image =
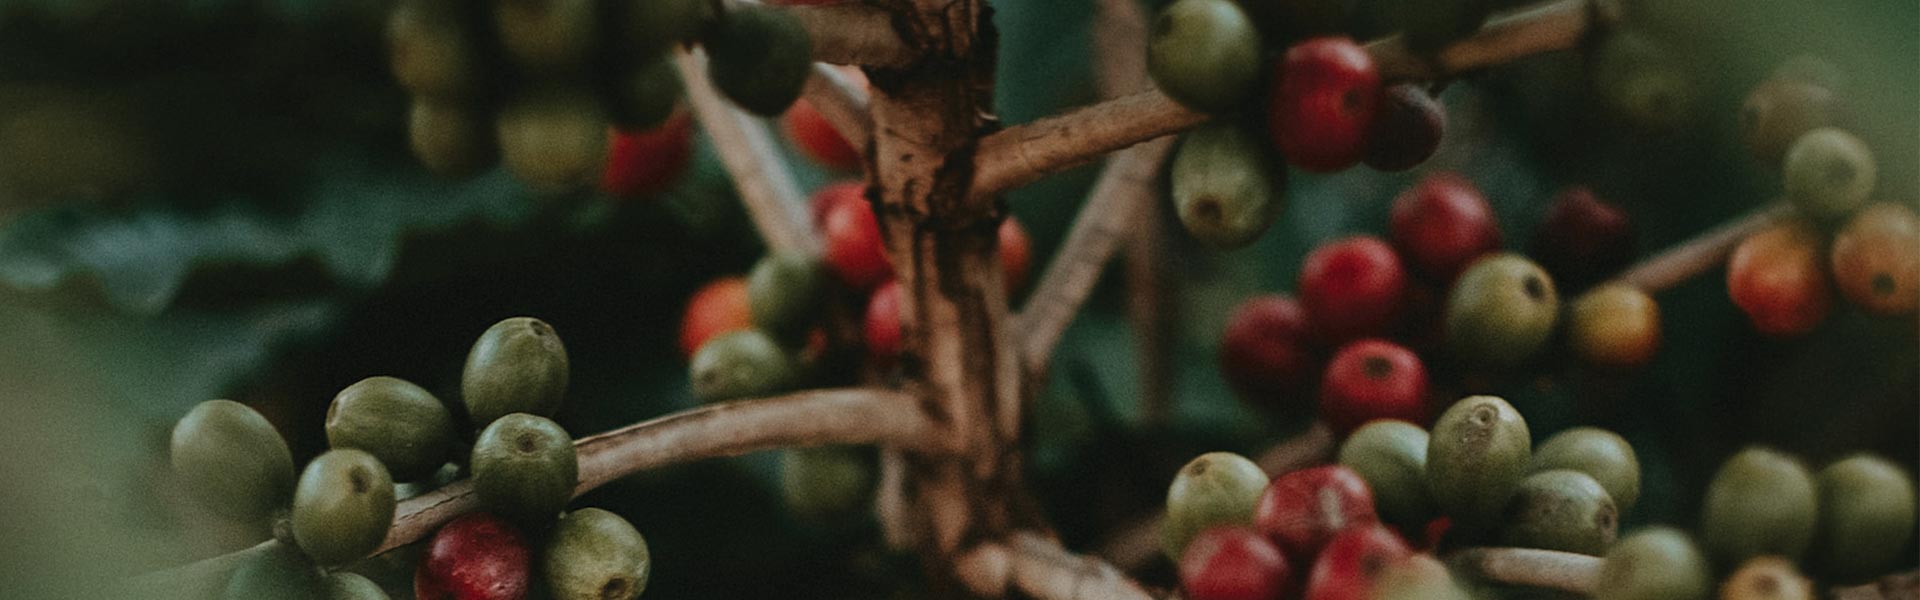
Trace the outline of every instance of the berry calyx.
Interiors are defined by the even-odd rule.
[[[1378,110],[1381,90],[1381,80],[1371,55],[1351,39],[1344,37],[1319,37],[1302,41],[1287,50],[1274,77],[1275,84],[1268,116],[1270,132],[1276,145],[1291,164],[1312,172],[1331,172],[1345,169],[1359,162],[1366,150],[1368,133]]]

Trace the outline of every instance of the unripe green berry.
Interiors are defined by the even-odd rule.
[[[1788,148],[1783,167],[1783,175],[1786,194],[1790,202],[1803,213],[1816,218],[1831,219],[1844,217],[1866,204],[1874,190],[1877,177],[1877,165],[1873,154],[1862,140],[1843,130],[1831,127],[1824,127],[1805,133]]]
[[[1436,511],[1425,478],[1430,437],[1427,431],[1410,423],[1394,420],[1375,420],[1363,426],[1348,436],[1339,449],[1338,462],[1352,469],[1365,480],[1373,494],[1374,503],[1383,520],[1403,527],[1422,527],[1435,516]]]
[[[221,596],[222,600],[331,600],[326,580],[319,568],[293,547],[276,546],[248,558],[234,569]]]
[[[811,38],[796,18],[785,12],[758,6],[746,5],[723,16],[708,32],[704,42],[710,58],[708,73],[716,88],[738,105],[750,112],[770,117],[779,115],[798,98],[805,81],[811,71]]]
[[[474,174],[493,164],[498,159],[498,150],[491,123],[482,111],[472,106],[420,98],[414,101],[409,113],[408,129],[410,149],[414,155],[429,172],[442,177],[460,177]]]
[[[578,458],[572,439],[565,430],[549,419],[531,414],[517,413],[501,417],[486,428],[475,442],[470,463],[474,488],[482,503],[495,513],[528,524],[543,524],[549,522],[562,511],[571,499],[578,480]]]
[[[1177,562],[1192,539],[1203,531],[1215,526],[1232,524],[1251,525],[1257,504],[1269,481],[1268,475],[1249,459],[1233,453],[1213,452],[1196,457],[1179,471],[1168,490],[1166,506],[1166,518],[1162,525],[1163,549],[1169,557]]]
[[[1612,500],[1598,482],[1584,472],[1556,469],[1532,474],[1523,479],[1509,500],[1502,525],[1502,541],[1506,545],[1597,555],[1614,542],[1618,530],[1619,514]]]
[[[1285,206],[1281,188],[1284,170],[1269,171],[1269,166],[1279,163],[1268,160],[1261,144],[1242,129],[1231,124],[1210,124],[1183,136],[1170,168],[1172,195],[1178,217],[1187,231],[1202,242],[1221,249],[1241,248],[1258,239],[1272,224]]]
[[[369,453],[353,449],[337,449],[326,452],[315,459],[304,470],[296,490],[291,517],[292,532],[299,547],[318,564],[341,565],[368,556],[383,542],[394,519],[396,502],[394,484],[385,467]]]
[[[1593,594],[1594,600],[1706,600],[1711,592],[1711,570],[1699,549],[1685,533],[1665,526],[1641,530],[1624,537],[1606,552]]]
[[[293,492],[295,473],[290,451],[281,436],[265,418],[251,408],[230,400],[213,400],[200,403],[178,422],[172,431],[170,445],[171,465],[183,488],[201,504],[228,518],[262,523],[274,511],[287,506]]]
[[[1812,542],[1819,514],[1817,492],[1812,476],[1797,458],[1764,448],[1753,447],[1736,454],[1720,467],[1707,488],[1702,511],[1702,541],[1710,556],[1720,565],[1735,566],[1754,556],[1777,555],[1796,560],[1803,556]]]
[[[327,600],[389,600],[390,596],[376,584],[364,576],[352,572],[337,571],[328,576],[326,580]]]
[[[1455,581],[1444,565],[1430,555],[1424,554],[1414,554],[1387,567],[1375,586],[1371,600],[1470,600],[1471,596]]]
[[[1432,497],[1443,513],[1453,518],[1453,526],[1463,531],[1484,531],[1495,523],[1509,496],[1525,473],[1531,451],[1529,430],[1524,419],[1506,400],[1491,396],[1472,396],[1458,401],[1437,419],[1433,427],[1427,454],[1426,480]]]
[[[1603,429],[1588,427],[1580,427],[1563,431],[1549,438],[1533,452],[1530,468],[1531,473],[1557,469],[1570,469],[1589,475],[1604,488],[1622,515],[1627,514],[1636,503],[1640,492],[1640,469],[1634,449],[1617,434]]]
[[[772,253],[761,259],[747,276],[748,305],[754,325],[790,343],[803,341],[808,332],[819,322],[829,288],[825,270],[817,259],[798,254]]]
[[[755,327],[726,333],[704,343],[690,360],[689,373],[694,395],[704,401],[712,402],[747,397],[764,396],[784,391],[794,384],[798,373],[796,363],[771,336]]]
[[[462,393],[471,423],[481,426],[510,413],[519,412],[547,416],[557,411],[565,395],[569,379],[569,361],[564,345],[553,328],[542,320],[528,317],[515,317],[498,322],[483,333],[470,350],[462,375]]]
[[[1799,572],[1792,562],[1776,556],[1760,556],[1748,561],[1722,583],[1719,600],[1814,600],[1816,596],[1812,582]]]
[[[1551,338],[1559,311],[1559,302],[1553,279],[1534,262],[1518,254],[1504,253],[1482,258],[1472,263],[1456,280],[1449,294],[1444,323],[1445,346],[1451,358],[1464,364],[1494,369],[1512,369],[1531,359]]]
[[[875,467],[870,457],[854,448],[840,447],[792,449],[782,452],[780,461],[782,490],[789,509],[803,518],[817,519],[854,513],[864,507],[874,493]]]
[[[500,43],[507,55],[522,69],[538,72],[575,71],[586,67],[599,34],[595,0],[493,0],[496,29]]]
[[[521,179],[539,188],[566,189],[585,185],[601,175],[605,166],[609,118],[600,98],[583,90],[566,88],[544,88],[531,90],[508,101],[496,115],[495,128],[502,159],[508,170]]]
[[[1161,10],[1154,21],[1148,45],[1147,67],[1150,75],[1161,91],[1188,107],[1207,112],[1222,112],[1244,102],[1256,87],[1260,73],[1261,38],[1248,16],[1231,0],[1179,0]]]
[[[1916,492],[1912,478],[1898,466],[1878,456],[1858,455],[1834,463],[1818,473],[1820,524],[1810,558],[1811,562],[1824,576],[1848,583],[1861,582],[1894,569],[1915,533]]]
[[[412,481],[432,474],[446,463],[450,449],[458,437],[453,417],[444,404],[425,389],[406,381],[391,377],[370,377],[341,390],[329,407],[325,423],[326,434],[331,448],[360,448],[381,461],[397,481]]]
[[[397,3],[386,30],[391,70],[399,85],[417,98],[451,102],[470,100],[480,93],[485,70],[477,36],[468,26],[466,3],[455,0],[404,0]]]
[[[553,600],[630,600],[640,595],[647,586],[651,569],[649,549],[642,535],[626,520],[611,512],[596,508],[585,508],[569,513],[560,519],[542,553],[543,573]]]

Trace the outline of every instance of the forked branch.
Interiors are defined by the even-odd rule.
[[[821,252],[821,241],[811,223],[800,188],[785,163],[765,122],[738,109],[721,97],[706,75],[706,59],[700,50],[677,51],[676,64],[686,84],[687,95],[695,117],[712,140],[752,220],[766,242],[774,251],[791,252],[812,256]]]

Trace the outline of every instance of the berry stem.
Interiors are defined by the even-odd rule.
[[[679,50],[676,55],[676,65],[686,84],[687,95],[696,119],[711,138],[725,168],[729,172],[755,226],[772,250],[816,256],[820,253],[821,241],[811,222],[800,188],[784,161],[765,122],[741,111],[720,96],[707,77],[705,56],[700,50]]]
[[[1716,227],[1646,259],[1622,272],[1617,279],[1652,294],[1669,289],[1702,274],[1725,265],[1730,254],[1746,237],[1769,226],[1791,214],[1791,208],[1783,202],[1777,202]]]

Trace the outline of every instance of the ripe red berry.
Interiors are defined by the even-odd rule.
[[[1836,236],[1832,246],[1831,263],[1835,280],[1844,296],[1870,313],[1885,316],[1911,315],[1920,301],[1920,217],[1904,204],[1876,203],[1858,212]]]
[[[1026,282],[1031,263],[1031,255],[1030,240],[1024,228],[1017,219],[1009,215],[1001,224],[997,231],[999,257],[1002,265],[1006,291],[1011,296],[1022,288]]]
[[[815,225],[819,226],[823,224],[828,213],[840,203],[849,201],[865,203],[866,183],[857,180],[829,184],[816,190],[810,200],[811,216]]]
[[[884,362],[897,356],[901,348],[901,328],[900,311],[902,291],[898,280],[891,280],[877,288],[869,299],[864,321],[864,338],[869,356],[876,360]]]
[[[1307,313],[1312,316],[1318,337],[1323,343],[1336,344],[1360,337],[1385,335],[1400,322],[1405,306],[1408,284],[1406,274],[1399,257],[1386,242],[1371,236],[1356,236],[1333,241],[1316,248],[1306,257],[1298,278],[1298,290]]]
[[[1448,284],[1475,259],[1499,250],[1502,237],[1496,217],[1482,193],[1467,179],[1451,172],[1435,172],[1400,194],[1392,205],[1389,220],[1392,241],[1404,259],[1437,283]]]
[[[794,103],[782,116],[782,128],[791,143],[810,159],[830,169],[844,171],[852,171],[860,168],[861,155],[818,110],[813,107],[804,97]]]
[[[1307,313],[1293,297],[1282,293],[1252,297],[1244,302],[1231,314],[1222,338],[1219,359],[1223,375],[1244,400],[1258,407],[1280,412],[1290,412],[1304,405],[1303,394],[1316,381],[1322,360],[1309,332]]]
[[[1528,253],[1555,278],[1556,282],[1570,290],[1582,288],[1614,274],[1631,262],[1635,254],[1634,241],[1635,229],[1628,215],[1617,206],[1605,201],[1584,186],[1572,186],[1560,192],[1536,231]]]
[[[713,280],[696,291],[690,298],[683,316],[679,342],[683,357],[690,357],[708,340],[723,333],[752,327],[752,320],[749,297],[745,278],[733,276]]]
[[[1292,472],[1275,479],[1269,484],[1256,507],[1254,524],[1285,551],[1289,557],[1299,561],[1312,561],[1337,534],[1350,528],[1378,524],[1378,519],[1371,491],[1362,477],[1346,466],[1329,465]]]
[[[1833,303],[1830,281],[1821,252],[1824,241],[1822,234],[1812,223],[1803,219],[1791,219],[1751,235],[1735,249],[1728,262],[1727,284],[1732,301],[1745,312],[1756,329],[1763,333],[1778,336],[1800,335],[1811,331],[1824,320]]]
[[[1367,135],[1364,163],[1380,171],[1404,171],[1420,164],[1432,156],[1440,144],[1446,125],[1445,110],[1438,101],[1418,84],[1399,84],[1387,88],[1384,92],[1376,115]]]
[[[506,521],[487,513],[475,512],[459,517],[441,528],[431,540],[416,572],[414,583],[416,597],[422,600],[519,600],[526,597],[530,578],[530,551],[522,534]]]
[[[600,186],[605,193],[619,197],[634,197],[650,195],[666,190],[686,172],[692,153],[692,120],[685,112],[679,112],[654,129],[635,131],[611,130],[606,163]]]
[[[1381,80],[1371,56],[1349,37],[1320,37],[1305,40],[1288,49],[1273,79],[1275,83],[1269,114],[1269,128],[1276,145],[1292,164],[1308,171],[1331,172],[1351,167],[1360,160],[1366,149],[1367,134],[1376,115],[1381,93]]]
[[[1321,419],[1342,436],[1375,419],[1394,419],[1423,425],[1430,420],[1427,406],[1428,378],[1423,362],[1410,350],[1394,343],[1378,339],[1363,339],[1344,346],[1334,354],[1321,382],[1319,412]]]
[[[893,269],[886,256],[879,226],[870,204],[863,199],[859,201],[831,200],[824,208],[821,226],[825,241],[824,259],[829,267],[841,280],[857,290],[870,290],[893,276]]]
[[[1325,547],[1312,567],[1304,600],[1369,600],[1380,576],[1393,565],[1411,555],[1411,551],[1404,541],[1383,526],[1375,525],[1363,525],[1347,529],[1334,537]]]
[[[1249,528],[1242,526],[1221,526],[1204,531],[1190,543],[1180,561],[1179,568],[1181,584],[1189,600],[1275,600],[1284,597],[1292,583],[1292,571],[1286,559],[1270,540]]]

